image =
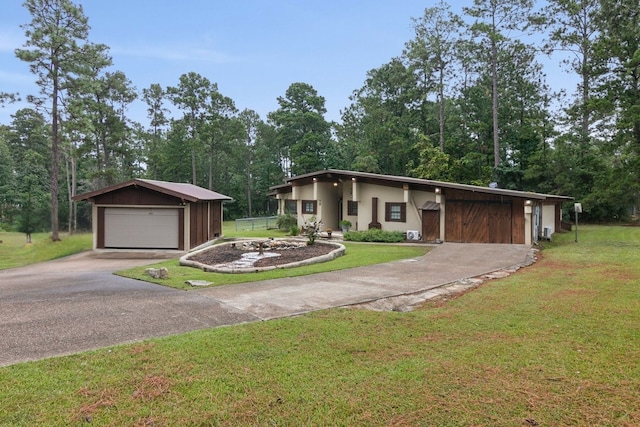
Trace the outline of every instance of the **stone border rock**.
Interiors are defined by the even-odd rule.
[[[271,270],[297,267],[330,261],[345,254],[346,247],[340,243],[324,241],[322,242],[316,242],[316,244],[323,244],[335,246],[336,248],[327,254],[300,261],[274,266],[260,267],[247,267],[243,268],[235,267],[218,267],[205,264],[195,261],[189,259],[189,257],[210,249],[211,245],[191,252],[181,257],[179,261],[180,265],[198,268],[206,272],[233,273],[245,273],[267,271]],[[239,242],[249,242],[257,240],[255,239],[238,239],[233,241],[222,243],[216,246],[237,244]],[[300,239],[283,238],[273,240],[298,241],[304,241]]]

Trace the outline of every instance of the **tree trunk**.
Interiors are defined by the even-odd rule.
[[[495,16],[493,28],[494,34],[492,35],[491,46],[491,57],[492,79],[492,105],[493,127],[494,157],[494,167],[497,168],[500,164],[499,128],[498,117],[498,89],[497,56],[497,43],[495,39]]]
[[[247,166],[247,213],[249,218],[253,217],[252,216],[252,195],[251,174],[251,159],[250,157]]]
[[[51,219],[52,241],[60,241],[59,232],[58,207],[58,196],[59,192],[58,183],[59,155],[59,138],[58,129],[59,123],[58,100],[59,90],[58,83],[58,66],[55,62],[53,65],[53,83],[52,106],[52,132],[51,167],[50,184],[51,206]]]
[[[67,189],[69,209],[68,218],[68,233],[71,234],[72,228],[72,197],[71,186],[70,155],[67,153],[65,156],[65,165],[66,177]]]
[[[209,157],[209,171],[208,184],[208,188],[209,190],[213,190],[213,146],[212,148]]]
[[[444,66],[442,63],[440,67],[439,80],[439,120],[440,142],[440,149],[443,153],[445,149],[445,140],[444,135],[445,131],[444,114],[445,103],[444,96]]]
[[[197,185],[196,163],[196,157],[195,148],[192,148],[191,153],[192,173],[192,183],[193,185]]]

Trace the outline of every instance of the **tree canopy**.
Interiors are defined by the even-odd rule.
[[[636,0],[549,0],[535,8],[530,0],[477,0],[459,16],[443,1],[411,20],[415,34],[395,57],[363,74],[363,85],[353,91],[338,123],[326,121],[325,98],[308,82],[293,82],[277,100],[278,107],[263,119],[254,110],[237,110],[234,100],[220,92],[217,81],[187,69],[172,86],[164,87],[157,83],[138,90],[125,73],[114,68],[106,46],[89,41],[89,20],[81,7],[70,0],[26,0],[25,5],[33,20],[24,24],[25,43],[14,52],[29,65],[40,93],[25,96],[32,106],[15,112],[10,123],[0,124],[0,226],[28,232],[50,228],[56,241],[60,222],[71,230],[89,225],[90,211],[73,203],[72,195],[136,177],[193,183],[231,196],[235,202],[224,205],[227,218],[273,214],[268,189],[290,176],[328,168],[334,168],[487,185],[494,181],[499,187],[573,196],[582,203],[585,220],[604,221],[627,218],[638,204],[640,186],[640,18]],[[560,54],[567,71],[579,79],[576,87],[557,92],[550,89],[542,62]],[[137,97],[147,105],[147,121],[131,119],[129,107]],[[0,92],[0,107],[18,99],[19,94]],[[531,38],[528,31],[535,30],[539,37]]]

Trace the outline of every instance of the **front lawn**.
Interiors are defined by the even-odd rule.
[[[293,268],[269,270],[270,271],[243,273],[225,273],[205,272],[196,268],[179,265],[179,260],[173,259],[150,265],[143,266],[117,272],[117,274],[122,276],[151,282],[179,289],[194,289],[185,283],[188,280],[202,280],[213,283],[212,287],[217,286],[280,278],[299,276],[344,269],[367,265],[376,264],[421,256],[428,252],[432,248],[425,245],[408,245],[362,244],[343,242],[346,248],[345,255],[327,262]],[[146,268],[161,268],[166,266],[170,276],[166,279],[154,279],[144,273]]]
[[[50,233],[34,233],[32,236],[32,243],[26,244],[25,233],[7,232],[0,232],[0,270],[22,266],[55,259],[92,249],[92,233],[82,233],[70,235],[62,232],[60,236],[62,240],[58,242],[52,242]]]
[[[226,426],[249,425],[434,426],[640,426],[640,251],[640,228],[580,226],[580,242],[575,244],[573,234],[554,235],[554,242],[546,243],[538,262],[504,279],[491,281],[453,300],[429,302],[417,311],[406,313],[334,309],[296,317],[214,329],[0,368],[0,426],[54,425],[155,425]]]

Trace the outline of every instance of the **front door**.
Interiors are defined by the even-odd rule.
[[[427,242],[434,242],[440,239],[440,210],[422,210],[422,239]]]

